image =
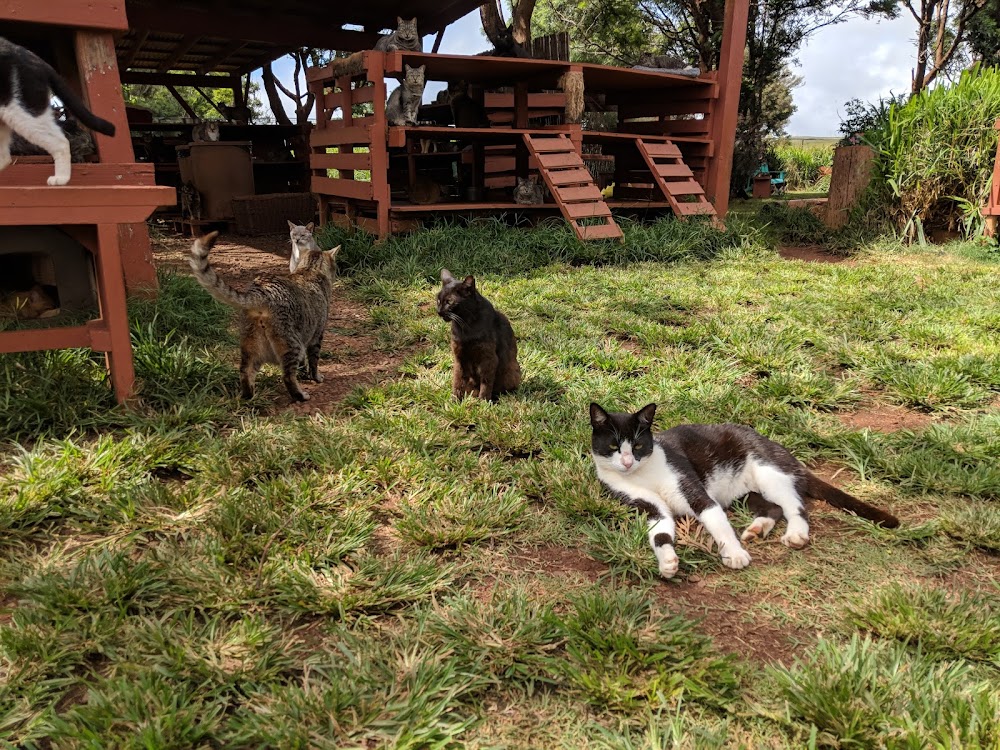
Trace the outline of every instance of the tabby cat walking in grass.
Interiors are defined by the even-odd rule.
[[[517,358],[517,347],[515,335],[508,319],[477,291],[474,277],[470,275],[463,280],[456,280],[446,268],[441,270],[442,286],[438,294],[437,307],[439,316],[451,323],[451,347],[453,355],[453,395],[460,400],[470,393],[477,394],[480,398],[495,401],[500,394],[514,390],[521,384],[521,373]]]
[[[318,383],[324,380],[318,369],[319,354],[328,319],[333,279],[336,274],[335,259],[339,246],[329,251],[310,250],[301,255],[294,273],[259,275],[245,292],[235,290],[219,277],[209,262],[208,256],[218,236],[216,231],[196,240],[192,246],[190,264],[197,279],[211,295],[220,301],[240,309],[241,373],[241,390],[244,398],[253,398],[255,376],[262,365],[267,363],[280,364],[283,370],[283,381],[292,399],[296,401],[308,401],[309,395],[302,391],[297,380],[298,367],[305,364],[309,378]]]
[[[679,561],[674,549],[675,515],[696,516],[716,543],[724,565],[738,570],[752,562],[724,513],[735,499],[745,496],[755,517],[740,538],[748,541],[766,537],[783,515],[787,520],[787,530],[780,541],[792,548],[803,548],[809,540],[809,528],[802,496],[815,497],[888,528],[899,526],[895,516],[867,504],[816,477],[785,448],[748,427],[734,424],[708,424],[680,425],[664,432],[652,433],[656,404],[650,404],[633,414],[608,412],[596,403],[591,403],[592,454],[599,480],[623,503],[643,510],[648,516],[648,537],[658,561],[661,577],[670,578],[677,572]]]

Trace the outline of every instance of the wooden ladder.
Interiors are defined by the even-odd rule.
[[[681,151],[675,144],[668,142],[649,142],[637,137],[636,144],[650,171],[656,184],[665,197],[677,218],[683,220],[692,215],[708,215],[716,225],[719,221],[714,206],[707,200],[703,188],[694,178],[693,172],[683,161]],[[681,201],[677,199],[684,196],[692,196],[694,201]]]
[[[539,170],[557,205],[580,241],[613,238],[623,241],[623,233],[612,217],[611,211],[571,140],[562,133],[549,136],[524,134],[523,138],[529,152],[537,161]],[[597,219],[597,223],[581,224],[582,221]]]

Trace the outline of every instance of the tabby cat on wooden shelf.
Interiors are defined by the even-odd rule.
[[[386,104],[386,117],[390,125],[396,126],[415,125],[425,85],[425,66],[412,67],[405,64],[405,74],[400,86],[395,89],[389,97]]]
[[[635,507],[647,513],[648,537],[658,561],[661,577],[670,578],[677,572],[679,561],[674,549],[674,516],[696,516],[716,543],[724,565],[736,569],[747,567],[752,560],[738,539],[723,510],[746,494],[748,506],[756,516],[740,537],[744,542],[766,537],[783,516],[789,521],[781,542],[794,549],[805,547],[810,537],[803,496],[812,496],[890,529],[900,524],[893,515],[870,505],[817,478],[785,448],[748,427],[734,424],[705,424],[681,425],[663,432],[652,432],[656,404],[650,404],[635,413],[609,413],[596,403],[591,403],[592,455],[599,480],[624,504]]]
[[[245,292],[235,290],[219,277],[209,262],[208,256],[218,236],[216,231],[195,240],[191,249],[190,264],[197,280],[213,297],[240,310],[241,372],[241,391],[244,398],[253,398],[255,375],[263,364],[272,363],[282,365],[284,385],[294,401],[307,401],[311,397],[300,389],[297,377],[298,368],[305,363],[309,378],[318,383],[324,380],[318,369],[319,354],[329,315],[333,279],[336,275],[335,258],[340,246],[325,252],[309,251],[302,257],[294,273],[287,275],[260,274]]]
[[[544,203],[545,190],[545,186],[538,182],[538,175],[533,175],[527,178],[517,178],[517,184],[514,189],[513,195],[514,203],[522,205],[535,205]]]
[[[495,401],[499,395],[516,389],[521,384],[521,373],[517,358],[517,347],[515,335],[508,319],[477,291],[474,277],[470,275],[463,280],[456,280],[446,268],[441,270],[442,285],[437,298],[438,315],[451,323],[451,347],[453,355],[453,395],[460,400],[467,394],[477,394],[481,399]]]
[[[49,186],[65,185],[70,181],[72,156],[71,146],[66,134],[56,120],[56,114],[50,105],[53,95],[59,98],[67,110],[89,129],[110,136],[114,135],[116,128],[113,124],[94,115],[54,69],[31,51],[0,37],[0,171],[11,164],[12,132],[52,155],[54,162],[54,175],[46,179]]]

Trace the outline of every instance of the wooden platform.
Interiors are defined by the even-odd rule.
[[[362,227],[385,237],[403,221],[439,213],[526,212],[561,211],[580,239],[621,236],[612,216],[612,208],[672,210],[680,216],[716,213],[713,202],[726,209],[738,86],[734,95],[731,82],[738,79],[742,54],[724,53],[721,72],[691,77],[674,74],[561,61],[374,51],[364,51],[359,73],[336,77],[334,63],[306,70],[309,88],[318,103],[317,125],[310,138],[313,192],[319,196],[321,220]],[[407,67],[424,65],[427,81],[468,82],[471,96],[481,101],[491,127],[453,127],[449,106],[436,103],[424,104],[417,116],[423,122],[406,126],[387,125],[385,107],[386,94]],[[620,113],[617,132],[584,131],[561,86],[582,79],[588,106]],[[509,197],[517,179],[536,173],[548,185],[553,202],[535,206],[516,205]],[[449,197],[438,203],[420,206],[404,199],[420,177],[440,183]],[[726,2],[727,44],[741,51],[745,23],[739,3]],[[602,183],[616,182],[615,200],[605,201],[584,161],[594,153],[607,161]],[[539,151],[536,144],[559,145],[559,153]],[[683,176],[660,175],[658,171],[684,168]],[[670,147],[669,166],[658,152]],[[455,196],[478,196],[478,200],[458,201]],[[447,144],[435,152],[432,143]]]

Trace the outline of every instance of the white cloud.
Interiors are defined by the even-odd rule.
[[[907,15],[892,21],[880,21],[857,19],[821,30],[806,43],[798,54],[798,63],[792,65],[793,72],[803,78],[803,83],[793,91],[793,100],[797,108],[787,128],[789,134],[797,136],[837,136],[844,103],[855,98],[865,101],[875,101],[892,93],[903,93],[909,90],[911,67],[915,58],[914,44],[915,26],[911,18]]]

